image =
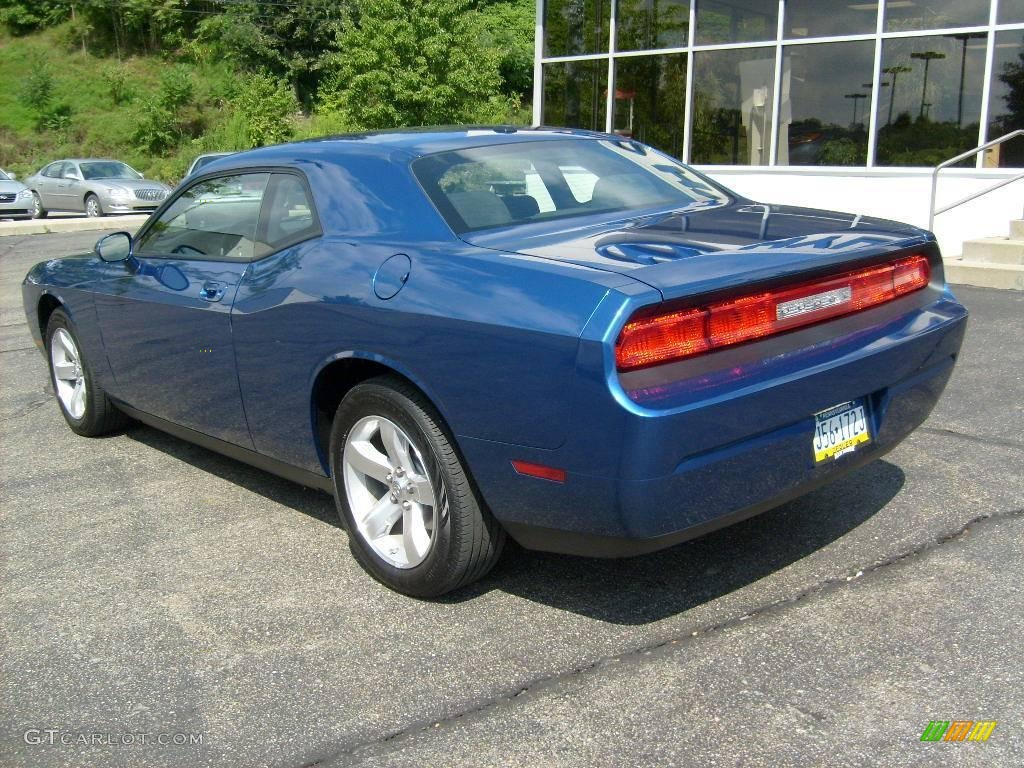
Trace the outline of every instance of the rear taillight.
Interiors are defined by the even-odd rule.
[[[623,371],[647,367],[692,356],[860,311],[886,302],[926,286],[930,279],[930,267],[926,256],[916,255],[895,262],[861,269],[841,275],[773,289],[724,301],[653,315],[647,313],[630,320],[623,329],[616,344],[616,361],[618,370]]]

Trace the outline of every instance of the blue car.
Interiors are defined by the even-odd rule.
[[[494,565],[508,536],[527,548],[598,557],[630,556],[657,550],[765,511],[849,472],[892,449],[928,416],[954,368],[968,315],[947,288],[934,236],[913,226],[859,216],[752,202],[636,140],[576,130],[497,128],[381,132],[321,139],[254,150],[216,160],[174,192],[133,237],[121,232],[101,239],[92,254],[39,263],[23,282],[24,305],[32,335],[48,359],[59,409],[74,433],[91,437],[121,428],[132,418],[305,485],[333,493],[355,556],[371,575],[397,591],[420,597],[438,596],[480,578]]]

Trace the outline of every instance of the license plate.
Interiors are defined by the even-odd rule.
[[[815,465],[854,452],[859,444],[870,442],[871,437],[864,403],[861,399],[837,405],[815,415],[815,431],[813,446]]]

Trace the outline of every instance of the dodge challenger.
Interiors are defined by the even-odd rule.
[[[649,147],[622,137],[573,130],[490,127],[379,132],[326,138],[253,150],[212,161],[161,204],[135,236],[122,232],[103,237],[90,254],[38,263],[23,281],[24,306],[32,336],[47,358],[58,408],[74,433],[94,437],[139,421],[310,487],[333,493],[354,555],[370,575],[403,594],[438,596],[481,578],[497,561],[507,536],[528,548],[596,557],[624,557],[658,550],[767,510],[862,466],[893,448],[928,416],[950,376],[961,345],[967,313],[947,288],[935,237],[913,226],[858,215],[754,202]]]

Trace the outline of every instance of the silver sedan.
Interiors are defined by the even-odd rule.
[[[51,211],[85,212],[87,216],[94,217],[115,213],[151,212],[165,199],[170,190],[168,186],[160,182],[145,179],[142,175],[123,162],[106,159],[68,159],[55,161],[24,181],[33,194],[33,218],[43,218]]]
[[[33,198],[30,190],[23,184],[15,179],[13,175],[0,168],[0,218],[26,218],[31,214],[33,203]]]

